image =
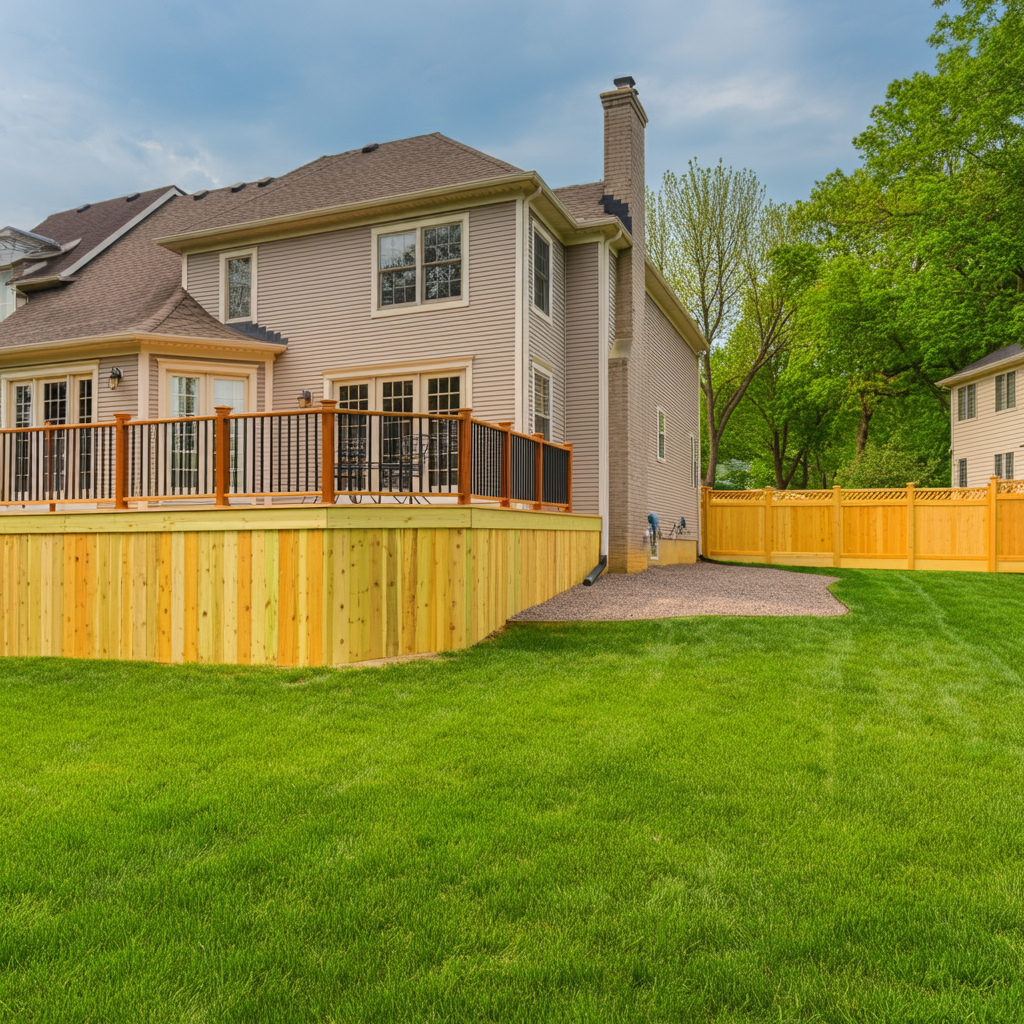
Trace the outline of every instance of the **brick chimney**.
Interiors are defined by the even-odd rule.
[[[604,112],[605,176],[602,203],[606,212],[618,216],[632,237],[632,246],[620,252],[616,263],[614,344],[609,357],[609,463],[608,570],[614,573],[646,570],[648,549],[643,540],[647,526],[648,498],[647,450],[653,428],[644,421],[646,373],[644,337],[645,285],[645,129],[647,118],[631,77],[615,79],[615,90],[600,94]]]

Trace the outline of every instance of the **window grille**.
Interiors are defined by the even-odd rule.
[[[967,458],[958,459],[958,487],[963,488],[967,487]]]
[[[549,374],[539,368],[534,368],[534,432],[542,434],[545,440],[551,440],[551,378]]]
[[[534,305],[546,314],[550,314],[550,244],[535,230],[534,235]]]
[[[976,385],[972,383],[959,388],[957,392],[958,398],[958,420],[963,420],[975,418],[976,414]]]
[[[996,412],[1015,407],[1015,370],[1004,374],[997,375],[995,379],[995,408]]]

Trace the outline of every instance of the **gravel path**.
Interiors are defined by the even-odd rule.
[[[657,567],[635,574],[603,574],[592,587],[576,586],[543,603],[527,609],[513,617],[512,621],[613,621],[709,615],[794,616],[837,616],[849,610],[825,589],[839,578],[829,576],[799,573],[764,567],[728,566],[705,562],[693,564]]]

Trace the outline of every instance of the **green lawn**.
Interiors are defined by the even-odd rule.
[[[713,618],[572,626],[522,625],[455,657],[360,671],[277,671],[38,660],[0,660],[0,1020],[45,1022],[424,1021],[1019,1021],[1024,1013],[1024,694],[1021,676],[1024,576],[836,570],[835,593],[853,612],[835,619]]]

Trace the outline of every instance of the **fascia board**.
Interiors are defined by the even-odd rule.
[[[1024,364],[1024,352],[1022,352],[972,370],[965,370],[944,379],[936,382],[936,386],[943,386],[948,388],[971,380],[975,380],[1009,368]]]
[[[695,353],[710,353],[710,346],[675,293],[653,263],[648,258],[645,262],[645,285],[648,292],[683,338]]]
[[[368,221],[447,201],[467,200],[499,194],[529,194],[539,190],[550,212],[554,214],[556,234],[567,236],[564,241],[578,232],[615,234],[622,225],[616,217],[578,221],[553,193],[536,171],[503,175],[454,186],[430,189],[362,202],[305,211],[257,220],[209,228],[158,238],[156,243],[174,252],[188,254],[256,242],[271,236],[275,238],[287,237],[293,233],[316,233],[333,230],[351,221],[361,219]]]
[[[222,339],[213,339],[131,332],[74,339],[41,342],[0,348],[0,364],[15,362],[24,362],[24,355],[47,355],[63,351],[80,355],[82,350],[98,349],[102,355],[134,349],[161,347],[199,349],[221,353],[233,352],[250,356],[255,353],[277,356],[288,349],[285,345],[259,342],[252,344],[236,343]]]

